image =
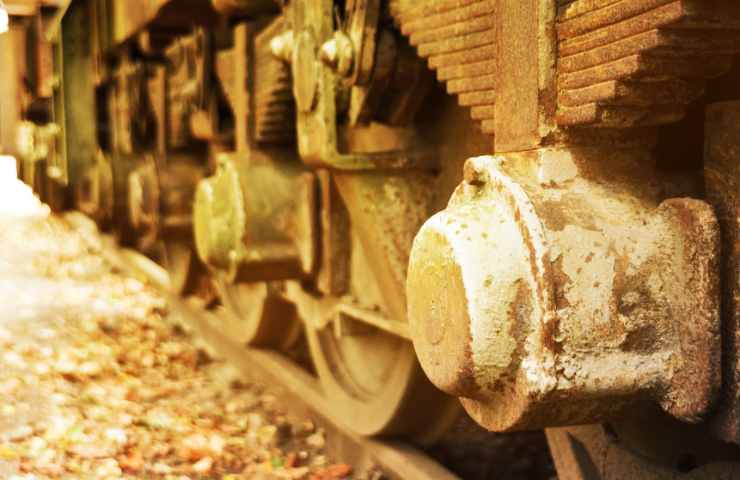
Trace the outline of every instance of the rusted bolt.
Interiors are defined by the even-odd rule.
[[[537,178],[538,166],[555,158],[570,172],[596,153],[544,150],[513,156],[507,164],[489,156],[468,160],[464,183],[456,190],[447,208],[430,219],[416,236],[410,258],[407,285],[409,323],[417,354],[430,380],[444,391],[463,398],[463,405],[478,422],[492,430],[528,429],[597,421],[619,412],[634,402],[651,395],[670,414],[694,422],[707,412],[718,384],[719,320],[717,290],[718,228],[711,208],[704,202],[686,199],[650,200],[652,184],[646,181],[639,200],[617,182],[607,185],[577,176],[569,178],[567,187],[541,186]],[[607,164],[630,163],[635,155],[616,153]]]
[[[332,38],[323,44],[320,49],[320,58],[323,63],[331,68],[343,77],[348,77],[352,73],[354,66],[354,48],[351,39],[341,31],[337,31]]]
[[[287,31],[272,38],[270,42],[270,49],[273,55],[278,59],[285,62],[290,62],[292,58],[293,44],[293,31]]]
[[[463,178],[468,185],[477,186],[481,186],[485,184],[486,180],[486,175],[487,173],[485,169],[481,169],[481,165],[477,162],[469,161],[465,163],[463,170]],[[491,158],[498,162],[498,157],[488,157]]]

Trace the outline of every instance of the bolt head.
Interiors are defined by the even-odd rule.
[[[337,31],[331,39],[327,41],[321,46],[319,55],[322,62],[338,74],[344,77],[349,77],[352,73],[354,66],[354,48],[351,39],[343,32]]]
[[[293,46],[293,31],[287,31],[271,39],[270,46],[271,53],[278,59],[285,62],[289,62],[291,61]]]
[[[337,67],[339,57],[337,41],[333,38],[322,45],[320,51],[320,58],[323,63],[332,69],[336,69]]]

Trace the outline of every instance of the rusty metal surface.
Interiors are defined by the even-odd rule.
[[[722,335],[725,348],[723,352],[723,390],[719,413],[713,422],[720,436],[726,440],[737,443],[740,438],[740,405],[739,401],[740,383],[740,331],[738,327],[738,316],[740,312],[740,246],[738,235],[740,231],[738,204],[738,190],[740,179],[740,150],[740,131],[737,123],[740,118],[740,102],[726,102],[711,105],[707,109],[706,145],[705,150],[705,169],[706,187],[709,198],[716,210],[722,229],[722,239],[723,261],[722,265],[723,299],[723,326]]]
[[[176,238],[184,243],[192,245],[192,229],[193,201],[197,184],[203,176],[203,169],[196,159],[181,156],[169,159],[167,163],[157,162],[153,155],[149,154],[144,156],[135,169],[129,173],[127,180],[127,212],[128,222],[136,237],[138,247],[141,251],[152,253],[160,246],[158,242],[171,238]]]
[[[495,19],[497,14],[493,1],[432,1],[420,2],[399,0],[391,3],[394,18],[410,41],[417,49],[420,56],[426,58],[430,67],[436,71],[438,80],[446,82],[448,93],[458,95],[461,105],[471,106],[471,117],[479,122],[484,133],[492,134],[494,130],[494,90],[496,75],[495,40]]]
[[[467,411],[480,423],[493,430],[527,429],[594,421],[612,416],[648,394],[674,416],[696,423],[706,416],[719,388],[719,300],[718,296],[719,230],[710,206],[698,200],[673,199],[657,204],[655,178],[632,176],[626,184],[624,173],[632,170],[639,151],[611,152],[608,182],[591,166],[589,150],[545,150],[537,153],[472,159],[466,165],[466,177],[445,211],[431,218],[416,237],[409,266],[409,316],[416,349],[427,374],[438,387],[460,398]]]
[[[431,150],[421,142],[394,150],[375,150],[360,152],[345,149],[342,140],[346,132],[341,123],[344,104],[342,100],[353,93],[347,91],[347,85],[337,81],[338,75],[332,62],[321,62],[321,46],[335,39],[336,30],[333,19],[335,5],[329,0],[321,0],[313,2],[295,2],[290,5],[289,14],[292,35],[290,62],[294,81],[293,90],[297,108],[297,137],[298,151],[303,162],[315,168],[322,167],[345,171],[433,169],[437,160]],[[417,103],[410,113],[406,113],[406,117],[412,117],[419,107]],[[405,92],[406,96],[425,92],[421,90],[417,92]]]
[[[219,168],[214,177],[203,180],[199,185],[195,200],[194,217],[195,238],[198,254],[204,263],[224,273],[230,282],[277,280],[302,277],[314,271],[316,259],[316,188],[314,176],[287,159],[283,162],[270,160],[260,162],[255,151],[251,157],[220,155]]]
[[[167,30],[186,29],[194,25],[212,25],[218,20],[218,16],[214,11],[209,0],[113,0],[111,8],[111,41],[112,45],[120,44],[128,40],[146,28],[151,27]]]
[[[712,441],[697,444],[696,439],[703,438],[702,432],[692,432],[646,418],[643,425],[649,424],[652,430],[646,439],[636,439],[628,429],[608,425],[590,425],[547,429],[547,436],[560,478],[579,480],[601,479],[606,480],[636,479],[647,480],[698,480],[723,479],[732,480],[740,478],[740,464],[734,462],[734,452],[725,445]],[[665,436],[670,436],[672,440],[671,448],[663,451],[656,447]]]
[[[62,6],[68,0],[5,0],[4,2],[6,10],[10,16],[32,16],[36,15],[41,7],[50,8],[57,8]]]
[[[657,125],[679,121],[683,118],[687,105],[702,94],[706,79],[719,76],[730,68],[733,55],[740,51],[740,13],[733,2],[690,2],[671,0],[607,2],[603,5],[587,0],[578,0],[560,8],[557,28],[559,45],[558,78],[558,123],[563,126],[586,125],[624,128],[643,125]]]

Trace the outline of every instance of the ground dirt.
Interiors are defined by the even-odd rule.
[[[260,479],[295,479],[384,478],[380,472],[355,476],[350,466],[325,455],[325,433],[309,420],[289,418],[276,407],[276,400],[264,387],[241,384],[229,366],[206,356],[182,330],[167,321],[167,305],[154,289],[115,270],[100,254],[102,243],[97,231],[64,217],[50,215],[44,206],[27,198],[23,215],[3,216],[0,211],[0,363],[0,464],[0,478],[17,479],[67,478]]]

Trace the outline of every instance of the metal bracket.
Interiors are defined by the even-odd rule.
[[[397,150],[365,153],[345,153],[340,151],[338,139],[340,128],[337,119],[339,115],[338,103],[342,95],[336,73],[319,59],[321,45],[332,40],[335,34],[334,15],[334,3],[330,0],[311,0],[303,2],[293,2],[290,13],[293,26],[293,44],[291,60],[297,111],[297,133],[299,154],[305,163],[312,166],[351,171],[369,170],[430,169],[434,167],[435,156],[432,151],[424,149]]]

